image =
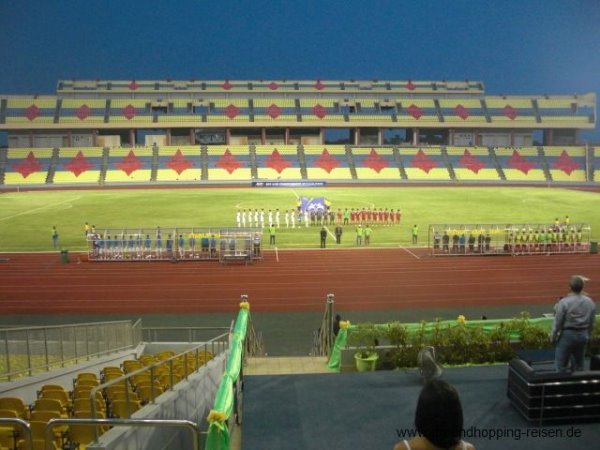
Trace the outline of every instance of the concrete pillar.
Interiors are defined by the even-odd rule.
[[[417,128],[413,128],[413,146],[417,146],[420,144],[419,135],[419,129]]]
[[[358,146],[360,145],[361,141],[361,135],[360,128],[356,128],[355,130],[354,128],[354,144]]]

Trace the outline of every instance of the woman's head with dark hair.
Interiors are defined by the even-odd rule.
[[[420,435],[424,436],[435,446],[447,449],[457,444],[461,439],[463,424],[463,415],[461,403],[457,392],[451,385],[442,380],[431,380],[424,387],[419,396],[415,417],[415,426]]]

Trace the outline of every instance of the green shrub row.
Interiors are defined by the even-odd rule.
[[[461,365],[506,362],[515,357],[515,352],[521,349],[549,349],[553,347],[549,337],[549,331],[547,327],[531,322],[528,313],[524,312],[518,317],[500,322],[491,329],[484,330],[484,320],[479,326],[468,325],[461,319],[451,323],[438,319],[432,324],[422,321],[416,329],[411,330],[404,324],[397,322],[380,325],[369,323],[358,324],[349,330],[347,344],[352,347],[357,347],[360,352],[364,354],[374,351],[375,346],[392,346],[380,357],[379,368],[403,368],[416,366],[418,353],[421,348],[432,345],[435,349],[438,362],[445,365]],[[600,317],[597,317],[595,330],[587,351],[591,354],[600,353]]]

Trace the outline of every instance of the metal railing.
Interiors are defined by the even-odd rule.
[[[200,431],[198,425],[188,420],[141,419],[116,419],[51,419],[48,423],[45,429],[45,441],[46,449],[52,450],[53,430],[54,426],[67,425],[88,425],[95,426],[103,425],[122,426],[145,427],[170,427],[185,428],[191,431],[193,438],[192,450],[198,450],[201,448],[200,441]],[[96,435],[96,441],[99,439]]]
[[[27,450],[32,450],[33,448],[32,438],[32,434],[29,422],[19,418],[0,418],[0,425],[15,425],[21,429],[24,433],[24,438],[26,447],[24,448]]]
[[[220,335],[208,341],[186,351],[163,360],[141,368],[114,379],[108,381],[93,388],[90,392],[89,400],[93,419],[97,417],[97,406],[96,401],[97,393],[110,386],[120,384],[125,386],[125,406],[128,413],[131,411],[131,407],[133,392],[133,388],[129,380],[137,375],[150,373],[150,400],[153,404],[156,396],[155,383],[158,379],[156,369],[161,366],[168,365],[170,377],[169,388],[171,391],[175,384],[174,369],[173,365],[178,361],[183,360],[183,379],[187,379],[190,374],[194,372],[189,370],[194,362],[194,371],[198,369],[198,362],[200,359],[200,353],[209,353],[213,356],[225,350],[229,347],[229,332]]]
[[[188,343],[208,341],[214,337],[215,331],[222,333],[230,330],[230,327],[195,327],[197,326],[181,327],[155,326],[148,327],[144,326],[140,329],[141,333],[141,337],[140,341],[147,342],[186,342]]]
[[[139,325],[132,325],[132,321],[114,321],[110,322],[87,323],[68,325],[26,327],[0,329],[0,381],[10,381],[18,377],[31,375],[102,356],[112,353],[133,348],[139,341]]]
[[[311,354],[314,356],[328,356],[335,341],[335,336],[333,331],[334,317],[334,310],[335,298],[334,294],[328,294],[326,298],[326,306],[322,320],[319,329],[314,331],[313,342],[313,348]]]

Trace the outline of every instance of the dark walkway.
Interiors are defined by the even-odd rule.
[[[412,429],[416,400],[422,386],[421,381],[415,370],[365,373],[265,376],[246,376],[243,416],[242,448],[246,450],[289,449],[390,449],[399,439],[397,432],[403,429]],[[506,396],[507,365],[474,368],[445,369],[443,378],[457,388],[463,403],[467,439],[479,449],[516,450],[586,448],[596,448],[600,439],[600,426],[596,423],[538,427],[525,421],[512,407]],[[578,433],[580,437],[564,437],[573,432]],[[471,437],[470,433],[480,433],[479,437]],[[504,437],[496,438],[501,433]]]

